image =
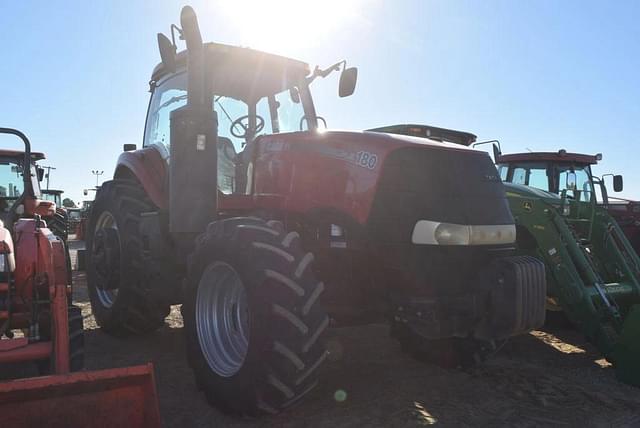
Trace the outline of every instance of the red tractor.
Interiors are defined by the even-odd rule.
[[[56,203],[41,199],[37,169],[33,161],[41,155],[31,153],[29,140],[21,131],[0,127],[0,134],[15,135],[24,142],[25,152],[1,151],[3,156],[11,155],[11,161],[0,162],[0,201],[4,207],[0,212],[0,369],[8,369],[9,365],[32,363],[44,377],[36,377],[0,382],[0,420],[3,426],[48,426],[53,427],[90,425],[93,417],[104,418],[130,426],[158,426],[159,420],[151,367],[144,366],[95,372],[82,372],[84,365],[84,341],[83,318],[79,307],[71,304],[70,272],[65,242],[48,228],[45,219],[53,218],[56,212]],[[83,408],[92,412],[83,412]]]
[[[6,214],[12,206],[15,201],[22,195],[22,186],[19,180],[15,180],[20,177],[24,158],[24,152],[14,150],[0,149],[0,163],[7,171],[2,179],[6,179],[6,182],[0,182],[0,215]],[[38,195],[44,200],[51,201],[56,204],[56,209],[52,216],[45,218],[49,229],[57,236],[66,241],[68,233],[68,216],[66,211],[62,206],[60,202],[60,196],[63,191],[55,190],[38,190]],[[42,181],[45,172],[43,168],[38,167],[37,163],[45,158],[45,154],[38,152],[31,152],[31,163],[36,175],[32,178],[38,182]],[[40,189],[39,184],[36,189]]]
[[[607,200],[605,203],[608,211],[617,222],[624,232],[638,255],[640,255],[640,201],[634,201],[622,198],[608,196]]]
[[[150,101],[142,150],[127,145],[117,164],[113,179],[101,185],[92,208],[87,233],[87,276],[93,311],[103,331],[115,334],[145,333],[161,327],[171,304],[182,304],[188,359],[198,385],[213,404],[229,412],[254,415],[277,412],[293,404],[315,387],[327,352],[324,339],[328,326],[389,321],[394,335],[413,355],[435,357],[453,366],[496,349],[500,342],[544,323],[545,277],[543,264],[531,257],[514,257],[515,228],[502,185],[489,155],[466,147],[422,139],[371,132],[323,131],[325,120],[316,113],[311,92],[312,81],[340,70],[339,95],[343,97],[353,94],[358,71],[342,61],[324,70],[290,59],[245,48],[202,42],[194,11],[186,6],[181,13],[181,28],[171,26],[186,43],[187,50],[176,54],[176,44],[161,34],[158,38],[162,63],[152,72]]]

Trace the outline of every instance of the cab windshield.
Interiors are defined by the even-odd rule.
[[[15,201],[23,194],[24,190],[23,171],[22,164],[15,161],[9,161],[5,160],[0,161],[0,213],[7,213]],[[31,184],[34,192],[34,196],[40,197],[40,193],[39,184],[35,167],[31,164],[30,168]]]
[[[59,207],[63,206],[62,205],[61,200],[61,195],[58,193],[51,193],[43,190],[42,193],[42,199],[53,202]]]
[[[589,202],[594,194],[591,179],[591,173],[589,165],[553,164],[527,162],[518,164],[507,164],[499,165],[499,171],[502,181],[529,186],[553,193],[560,194],[565,190],[568,198],[575,199],[585,202]],[[575,191],[570,189],[568,183],[572,182],[571,172],[575,173]]]
[[[309,119],[315,117],[307,84],[292,85],[288,87],[277,85],[273,87],[274,91],[255,96],[248,100],[231,90],[226,90],[222,82],[212,96],[213,109],[217,112],[218,124],[218,135],[222,141],[221,145],[230,144],[236,152],[240,151],[246,143],[261,135],[291,132],[307,130],[311,121]],[[187,104],[187,76],[185,72],[172,76],[159,83],[151,100],[147,121],[144,145],[163,145],[167,155],[170,144],[170,112]]]

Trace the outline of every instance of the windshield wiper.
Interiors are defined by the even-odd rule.
[[[185,93],[185,95],[174,96],[161,105],[155,110],[154,114],[158,112],[159,110],[179,101],[185,100],[189,97]]]
[[[232,124],[234,121],[227,112],[219,101],[219,100],[224,96],[220,95],[218,97],[214,99],[214,104],[217,103],[220,107],[227,118]]]

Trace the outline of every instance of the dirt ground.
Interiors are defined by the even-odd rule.
[[[469,371],[449,370],[415,361],[400,351],[399,347],[389,336],[387,326],[381,325],[331,330],[331,361],[327,364],[321,385],[296,407],[278,416],[260,419],[240,419],[227,416],[210,407],[196,388],[192,374],[186,363],[182,321],[178,307],[174,307],[164,327],[150,336],[118,339],[103,334],[95,323],[88,300],[84,272],[74,272],[75,286],[74,298],[85,316],[86,340],[86,367],[92,369],[124,366],[151,361],[155,364],[162,420],[166,427],[255,427],[306,427],[313,426],[342,427],[406,427],[432,425],[446,426],[509,426],[522,427],[545,426],[640,426],[640,390],[620,383],[615,379],[613,370],[579,334],[571,329],[537,332],[513,339],[492,359],[481,367]]]

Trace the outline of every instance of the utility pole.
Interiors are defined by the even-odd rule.
[[[46,182],[46,190],[49,190],[50,172],[52,170],[56,170],[56,168],[55,167],[47,166],[44,166],[40,167],[47,170],[47,171],[45,176],[47,181]]]
[[[96,177],[96,190],[98,187],[99,176],[101,176],[104,172],[105,171],[93,170],[92,171],[92,175],[93,173]]]

